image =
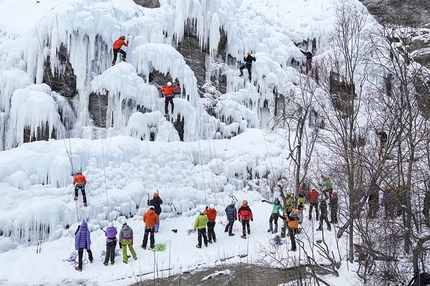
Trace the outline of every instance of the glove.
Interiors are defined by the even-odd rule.
[[[253,221],[253,218],[251,218],[251,221]]]
[[[207,205],[205,209],[206,209],[207,211],[208,207]]]
[[[129,43],[128,39],[127,41],[127,45]]]
[[[263,202],[267,201],[263,199],[262,202]]]

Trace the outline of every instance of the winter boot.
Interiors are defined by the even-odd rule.
[[[316,230],[318,231],[322,231],[322,228],[320,227]]]
[[[270,223],[269,226],[269,228],[267,232],[272,232],[273,230],[272,223]]]
[[[122,61],[126,62],[126,58],[124,57],[122,57]]]
[[[196,244],[196,248],[201,248],[201,246],[197,245]]]
[[[214,244],[216,242],[216,238],[214,238],[213,240]]]
[[[75,201],[78,200],[78,196],[75,196],[74,199]]]
[[[77,267],[74,269],[80,272],[82,271],[82,268]]]
[[[246,236],[244,235],[242,235],[241,238],[246,239]]]
[[[106,266],[108,266],[108,263],[106,262],[103,264]]]
[[[212,240],[208,240],[208,243],[212,244]]]
[[[83,204],[84,207],[87,207],[87,203],[85,201]]]
[[[276,234],[277,232],[278,226],[276,223],[274,229],[272,232],[272,234]]]
[[[234,236],[236,234],[230,233],[229,232],[229,236]]]

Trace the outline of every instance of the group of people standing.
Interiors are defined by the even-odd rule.
[[[115,262],[115,251],[117,242],[122,251],[123,263],[127,264],[129,256],[128,257],[127,248],[129,249],[132,257],[137,261],[137,256],[133,246],[134,237],[133,230],[127,223],[128,222],[124,219],[120,221],[122,226],[117,240],[117,237],[118,232],[111,221],[105,231],[106,241],[106,254],[103,265],[108,266],[109,260],[112,266]],[[143,240],[141,248],[146,249],[149,236],[150,246],[151,249],[155,247],[155,235],[153,234],[159,232],[159,216],[162,212],[161,205],[164,203],[157,192],[153,194],[153,198],[147,201],[149,208],[145,213],[143,217],[143,221],[145,225]],[[91,243],[90,232],[88,228],[87,222],[83,221],[75,233],[75,248],[78,252],[78,265],[75,269],[78,271],[82,271],[83,263],[83,251],[87,249],[88,256],[91,263],[93,262],[93,256],[91,250]]]

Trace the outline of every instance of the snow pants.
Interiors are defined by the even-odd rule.
[[[251,79],[251,71],[252,65],[247,63],[246,64],[241,66],[240,68],[240,72],[242,76],[243,74],[243,69],[245,69],[245,67],[248,71],[248,77],[250,81]]]
[[[202,239],[203,237],[203,241],[204,243],[206,247],[208,243],[206,233],[206,228],[199,228],[198,231],[198,246],[201,247],[202,245]]]
[[[106,243],[106,254],[104,262],[104,264],[107,264],[110,258],[111,263],[114,263],[115,257],[116,240],[114,240],[111,242]]]
[[[83,203],[84,203],[88,202],[86,201],[86,197],[85,186],[81,186],[75,185],[75,197],[78,197],[78,192],[80,189],[83,197]]]
[[[129,248],[132,255],[134,259],[137,259],[137,256],[135,251],[133,247],[133,243],[132,239],[123,239],[121,242],[123,257],[123,261],[127,263],[128,262],[127,247]]]
[[[79,248],[78,251],[78,265],[79,269],[82,269],[83,252],[84,248]],[[86,249],[88,253],[88,257],[90,262],[94,261],[93,260],[93,258],[92,251],[90,249]]]
[[[208,221],[207,224],[207,228],[208,240],[214,240],[214,241],[216,240],[216,236],[214,230],[215,225],[215,221]]]
[[[246,233],[250,234],[250,225],[249,220],[242,220],[242,233],[244,237],[246,237]]]
[[[148,235],[150,235],[150,248],[154,248],[155,244],[155,236],[154,238],[155,227],[145,227],[144,236],[142,245],[146,248],[146,247],[148,240]]]
[[[121,53],[123,58],[126,58],[126,52],[121,49],[114,49],[113,51],[114,57],[112,63],[113,64],[115,64],[117,59],[117,54],[120,53]]]
[[[228,223],[225,228],[225,232],[229,232],[227,233],[232,234],[233,228],[234,220],[229,220]]]
[[[171,108],[171,112],[173,115],[174,109],[174,107],[173,96],[168,96],[170,97],[165,97],[165,114],[168,114],[168,107],[170,101]]]

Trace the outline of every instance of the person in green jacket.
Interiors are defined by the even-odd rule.
[[[286,216],[288,217],[293,208],[293,197],[291,192],[289,190],[286,194],[286,198],[285,205]]]
[[[274,200],[274,202],[270,202],[265,200],[262,200],[262,202],[265,202],[271,205],[272,205],[272,211],[271,215],[269,219],[269,227],[268,232],[272,232],[273,234],[277,233],[278,225],[277,220],[278,222],[279,215],[279,211],[281,210],[283,211],[284,210],[282,206],[278,197],[277,196]],[[274,230],[272,224],[274,221]]]
[[[332,185],[331,179],[326,176],[321,176],[323,181],[324,182],[319,184],[322,188],[322,192],[324,195],[326,200],[327,199],[331,199],[333,190]]]
[[[201,248],[202,244],[202,238],[203,236],[204,243],[207,248],[208,244],[206,233],[206,227],[208,220],[207,216],[205,215],[203,210],[200,210],[197,217],[196,217],[193,229],[195,232],[197,228],[198,234],[198,243],[196,246],[197,248]]]

